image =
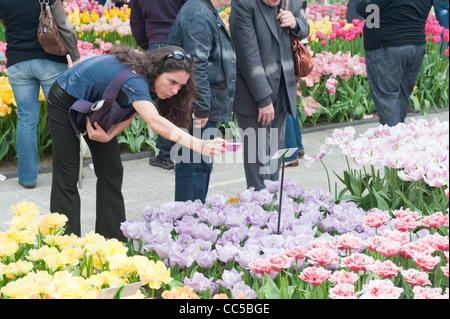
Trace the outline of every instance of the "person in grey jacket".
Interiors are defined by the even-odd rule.
[[[191,132],[194,136],[209,140],[216,135],[217,122],[227,122],[232,120],[232,108],[235,90],[236,68],[236,59],[233,45],[228,31],[217,10],[231,4],[231,0],[189,0],[180,10],[169,34],[169,44],[180,46],[193,57],[195,65],[195,78],[197,85],[197,91],[193,107],[193,117],[194,123]],[[181,148],[179,156],[175,160],[175,201],[181,201],[201,199],[204,203],[208,189],[210,176],[212,169],[212,160],[201,156],[185,148]]]
[[[289,10],[284,10],[286,1],[274,0],[234,0],[229,19],[231,35],[236,51],[237,65],[236,91],[234,105],[234,109],[243,140],[244,148],[244,166],[247,183],[247,187],[254,187],[256,191],[265,188],[264,180],[268,179],[274,181],[279,179],[279,169],[281,164],[280,160],[270,160],[270,157],[285,145],[285,131],[286,113],[290,113],[295,119],[297,114],[296,97],[297,83],[294,71],[294,59],[288,30],[301,40],[309,35],[309,25],[300,12],[303,4],[303,0],[290,0]]]

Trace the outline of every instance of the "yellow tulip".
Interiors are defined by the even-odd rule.
[[[12,206],[11,207],[11,211],[14,215],[18,215],[29,214],[35,216],[39,215],[41,213],[35,203],[24,201]]]
[[[4,270],[5,275],[10,279],[14,279],[21,275],[23,275],[29,273],[33,268],[33,264],[30,262],[19,260],[19,261],[8,264]]]
[[[80,248],[66,248],[68,249],[63,249],[59,255],[58,256],[60,264],[65,265],[70,265],[74,266],[78,264],[79,264],[80,260],[83,256],[84,255],[84,251]]]
[[[6,104],[2,102],[4,101],[0,101],[0,117],[3,117],[11,113],[12,109]]]
[[[19,247],[19,245],[13,238],[9,237],[6,233],[2,232],[1,234],[0,232],[0,258],[3,257],[7,257],[11,256],[16,253]]]
[[[65,299],[84,299],[89,292],[94,288],[90,283],[90,281],[82,277],[77,276],[76,278],[69,273],[65,271],[55,273],[54,278],[55,284],[57,287],[57,293],[60,298]],[[92,294],[89,296],[93,296]]]
[[[54,231],[62,229],[65,225],[68,220],[68,219],[65,215],[57,213],[52,213],[44,216],[40,222],[39,221],[39,226],[40,230],[43,235],[46,235],[50,233],[50,230],[54,230]]]
[[[7,232],[7,234],[19,244],[34,244],[36,240],[36,234],[31,231],[26,229],[24,230],[19,230],[10,228]]]
[[[96,22],[99,18],[99,15],[94,11],[92,11],[91,16],[91,20],[92,22]]]
[[[59,253],[58,249],[55,247],[42,246],[41,248],[29,250],[29,254],[26,258],[31,261],[41,261],[46,256],[55,255]]]

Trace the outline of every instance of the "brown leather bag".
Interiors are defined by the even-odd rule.
[[[50,6],[49,0],[37,0],[40,2],[41,10],[38,27],[37,34],[37,38],[43,49],[47,53],[53,55],[60,56],[64,56],[69,53],[61,40],[58,30],[57,25],[53,17]]]
[[[294,35],[288,30],[291,41],[291,45],[294,55],[294,69],[297,80],[310,74],[314,67],[314,61],[304,44]],[[285,10],[288,11],[289,5],[289,0],[286,0],[285,5]]]

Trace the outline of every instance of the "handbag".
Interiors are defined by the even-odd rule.
[[[310,74],[314,67],[314,61],[312,57],[305,46],[296,36],[291,33],[293,32],[288,31],[291,40],[291,44],[292,50],[294,54],[294,69],[297,80]],[[288,11],[289,5],[289,0],[286,0],[285,5],[285,10]]]
[[[37,34],[37,38],[43,49],[47,53],[52,55],[61,56],[66,56],[68,52],[62,41],[58,32],[58,28],[51,11],[49,0],[39,0],[41,8],[39,19]]]
[[[75,132],[77,135],[86,133],[86,116],[90,119],[91,123],[97,122],[101,126],[104,131],[108,132],[113,125],[130,119],[136,112],[133,107],[121,107],[116,100],[119,92],[123,84],[129,79],[135,77],[142,77],[140,74],[136,73],[130,68],[126,68],[115,76],[109,83],[103,93],[101,100],[93,102],[87,101],[79,98],[69,109],[69,119]]]

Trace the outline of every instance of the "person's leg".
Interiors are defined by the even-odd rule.
[[[177,158],[175,166],[175,201],[183,201],[200,199],[203,202],[205,202],[209,186],[210,175],[212,170],[213,164],[212,158],[203,155],[186,148],[182,147],[180,151],[181,153]],[[208,121],[206,125],[201,130],[197,129],[191,130],[190,133],[199,138],[206,139],[212,139],[216,136],[217,128],[216,130],[217,122],[213,121]]]
[[[411,46],[398,47],[399,54],[404,56],[403,72],[401,86],[400,97],[399,101],[401,114],[400,113],[401,119],[400,117],[401,122],[405,122],[408,113],[410,108],[411,100],[411,95],[414,89],[423,61],[426,51],[426,45],[409,45]]]
[[[39,117],[39,81],[33,75],[31,70],[30,61],[25,61],[16,64],[8,68],[8,79],[12,88],[17,105],[17,113],[18,119],[16,141],[16,146],[18,161],[18,179],[20,184],[26,187],[34,187],[37,182],[38,154],[37,143],[37,128]]]
[[[297,112],[297,116],[294,120],[294,117],[288,113],[286,115],[286,123],[285,144],[285,148],[297,148],[297,151],[290,157],[285,159],[286,163],[286,166],[298,166],[298,159],[304,156],[304,148],[302,142],[301,130],[300,126],[298,110]]]
[[[248,116],[241,114],[236,114],[236,116],[243,144],[244,169],[247,183],[247,188],[254,187],[255,191],[265,188],[264,179],[277,180],[279,176],[280,160],[273,160],[269,159],[281,148],[284,148],[285,142],[284,138],[285,134],[286,117],[284,112],[279,112],[269,126],[263,126],[258,122],[256,117]]]
[[[116,137],[107,143],[102,143],[90,140],[86,135],[85,138],[86,142],[90,149],[94,166],[95,173],[97,178],[96,191],[96,218],[95,231],[106,238],[115,238],[122,241],[127,241],[120,229],[120,224],[126,220],[124,200],[122,192],[123,172],[123,166],[121,160],[119,147]]]
[[[391,47],[372,50],[366,50],[366,58],[367,74],[372,97],[374,101],[380,120],[380,124],[385,125],[394,126],[402,121],[401,113],[399,105],[400,89],[402,80],[401,76],[402,72],[402,56],[398,55]]]
[[[70,123],[68,115],[68,109],[76,100],[71,97],[55,83],[50,90],[47,104],[48,118],[52,140],[52,154],[53,158],[52,169],[52,182],[50,200],[50,211],[53,213],[58,213],[66,215],[68,219],[66,226],[66,234],[74,234],[81,237],[80,207],[81,207],[77,184],[79,174],[80,154],[80,140],[75,134],[74,130]]]
[[[173,142],[159,135],[158,134],[157,140],[156,147],[159,151],[158,155],[152,156],[151,157],[150,155],[149,164],[156,167],[160,167],[164,169],[172,169],[174,168],[174,164],[170,156],[172,147],[175,146]]]
[[[8,78],[14,93],[17,106],[18,124],[17,129],[16,144],[18,160],[18,178],[20,183],[26,187],[34,187],[37,182],[38,160],[37,130],[39,119],[39,98],[40,84],[43,88],[44,94],[46,98],[51,85],[62,72],[67,69],[67,65],[42,59],[37,59],[18,63],[8,68]]]

